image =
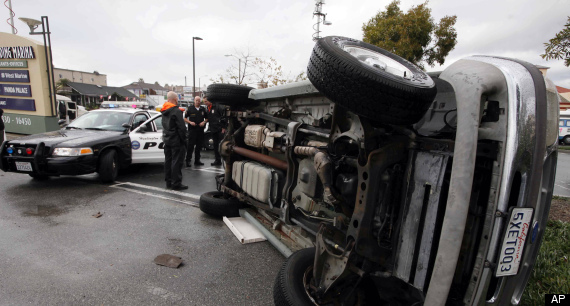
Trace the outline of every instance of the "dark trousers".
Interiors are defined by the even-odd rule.
[[[223,133],[222,135],[221,131],[217,131],[219,132],[212,132],[213,145],[214,147],[215,161],[220,161],[221,163],[221,157],[219,151],[219,146],[220,142],[223,138]]]
[[[193,150],[195,155],[195,163],[200,162],[201,154],[200,156],[203,145],[204,139],[204,129],[191,129],[189,130],[187,146],[186,162],[191,162]]]
[[[170,182],[174,186],[180,185],[182,181],[182,170],[186,148],[183,146],[170,146],[164,145],[165,162],[164,166],[165,172],[165,180],[167,183]]]

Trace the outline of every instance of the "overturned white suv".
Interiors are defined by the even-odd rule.
[[[548,217],[557,160],[558,96],[554,85],[535,66],[519,60],[488,56],[474,56],[458,61],[440,73],[427,74],[409,62],[375,46],[344,37],[325,37],[315,44],[308,67],[309,80],[266,89],[253,89],[239,85],[215,84],[207,88],[210,101],[227,105],[228,129],[220,147],[225,163],[225,174],[218,178],[218,191],[202,194],[200,205],[203,212],[216,216],[243,216],[262,226],[270,241],[288,258],[277,276],[274,287],[274,301],[278,305],[429,305],[518,304],[538,253]]]

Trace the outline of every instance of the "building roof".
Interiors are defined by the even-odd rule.
[[[114,93],[124,97],[134,98],[138,98],[138,96],[127,90],[125,88],[119,87],[102,86],[90,84],[81,83],[73,82],[68,82],[67,84],[82,95],[91,96],[96,96],[98,97],[102,95],[107,96],[111,95]]]
[[[130,84],[122,87],[122,88],[129,89],[151,89],[157,91],[155,90],[167,91],[167,89],[159,85],[155,84],[146,83],[140,82],[134,82]]]
[[[548,67],[540,65],[534,65],[539,69],[548,69],[551,67]]]
[[[556,86],[558,93],[565,93],[570,92],[570,89],[565,88],[558,86]]]
[[[570,104],[570,101],[568,99],[561,95],[559,95],[561,105],[562,103],[566,104]]]
[[[82,73],[92,74],[106,76],[106,74],[99,73],[98,71],[88,72],[76,70],[62,68],[54,67],[54,69],[68,71]]]

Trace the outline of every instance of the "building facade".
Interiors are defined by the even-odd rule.
[[[86,72],[66,69],[58,68],[54,68],[54,78],[56,83],[62,79],[66,79],[71,82],[89,84],[95,85],[106,86],[107,84],[107,75],[101,74],[97,71],[91,72]]]

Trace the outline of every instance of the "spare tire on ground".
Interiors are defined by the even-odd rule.
[[[216,217],[239,217],[239,209],[243,208],[246,206],[236,198],[230,196],[222,192],[216,191],[212,191],[203,194],[200,196],[199,205],[201,211],[209,215]]]
[[[403,125],[412,124],[420,120],[431,104],[437,92],[434,81],[422,69],[402,58],[376,46],[352,39],[343,37],[330,36],[322,38],[314,46],[308,67],[308,78],[320,92],[337,104],[359,115],[388,124]]]
[[[253,105],[257,102],[253,99],[249,99],[249,93],[253,88],[248,86],[232,84],[227,84],[219,83],[217,84],[212,84],[207,87],[207,91],[206,95],[209,101],[214,103],[218,103],[232,107],[249,106]]]

